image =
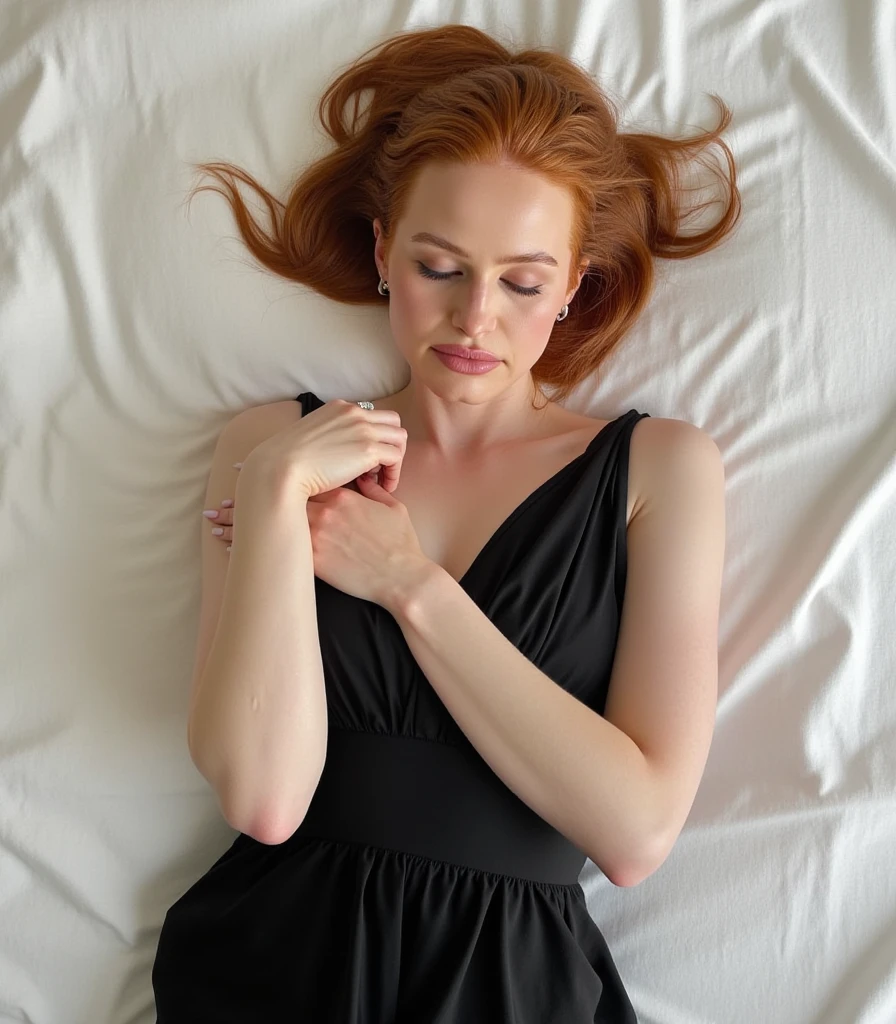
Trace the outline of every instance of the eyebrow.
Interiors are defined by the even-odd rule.
[[[543,263],[554,267],[558,266],[557,260],[544,250],[511,256],[502,256],[497,262],[502,265],[522,263]],[[469,254],[459,247],[439,236],[428,232],[420,232],[411,237],[411,242],[419,242],[428,243],[448,251],[462,258],[469,258]]]

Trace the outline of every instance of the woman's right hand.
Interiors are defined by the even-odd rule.
[[[294,424],[278,432],[256,446],[244,461],[241,477],[245,477],[248,466],[264,467],[265,471],[290,477],[308,498],[346,484],[371,471],[382,469],[379,485],[391,493],[397,487],[407,442],[407,432],[400,424],[399,413],[389,410],[365,410],[353,402],[335,399],[304,416]]]

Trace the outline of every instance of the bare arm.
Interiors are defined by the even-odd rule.
[[[197,668],[188,726],[189,751],[197,768],[215,789],[224,815],[233,827],[266,844],[282,843],[304,816],[320,778],[326,756],[327,712],[318,630],[310,531],[306,514],[306,493],[289,475],[245,466],[236,485],[233,547],[229,556],[210,538],[211,558],[229,558],[217,625],[204,665]],[[208,492],[213,493],[215,474],[230,471],[234,448],[218,444]]]

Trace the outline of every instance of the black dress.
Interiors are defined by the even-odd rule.
[[[359,600],[315,578],[320,643],[325,675],[329,727],[326,766],[304,821],[282,845],[265,845],[244,834],[169,908],[163,924],[151,976],[159,1024],[631,1024],[637,1019],[605,940],[589,913],[578,877],[587,857],[514,794],[481,758],[422,674],[395,619],[376,603]],[[523,500],[490,538],[459,584],[500,631],[544,673],[599,714],[605,706],[625,587],[628,460],[632,429],[644,415],[633,409],[605,425],[585,450]],[[306,415],[324,403],[308,391],[297,397]]]

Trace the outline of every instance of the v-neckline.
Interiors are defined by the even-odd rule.
[[[465,590],[467,580],[487,553],[514,520],[545,490],[592,452],[598,441],[608,432],[610,427],[617,423],[630,413],[626,412],[605,424],[594,436],[583,451],[565,464],[538,485],[525,497],[517,505],[496,528],[473,559],[468,568],[456,582]],[[308,394],[318,403],[323,404],[321,399],[312,392],[304,392],[296,397],[300,402],[303,394]]]
[[[594,436],[583,451],[565,464],[538,485],[510,512],[489,537],[476,555],[468,568],[456,582],[466,590],[465,584],[468,578],[491,547],[522,512],[551,485],[557,482],[559,478],[590,454],[600,438],[606,433],[611,426],[629,414],[625,413],[615,419],[607,422]]]

